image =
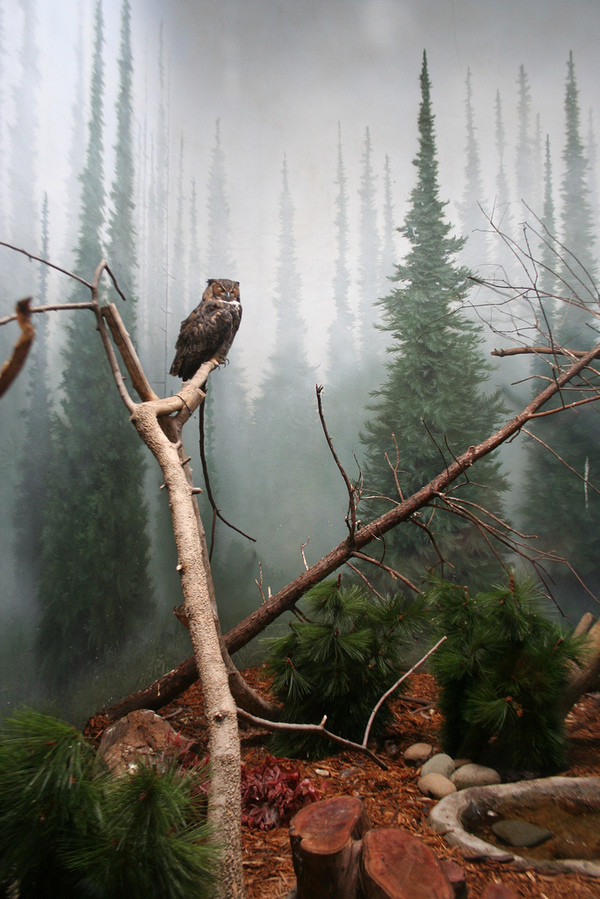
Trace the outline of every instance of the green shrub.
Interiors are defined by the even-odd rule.
[[[290,634],[266,641],[271,651],[266,662],[274,675],[273,690],[283,704],[282,719],[289,722],[319,724],[325,714],[327,730],[360,743],[371,712],[378,699],[398,679],[402,652],[409,637],[414,635],[422,618],[421,604],[416,601],[407,602],[399,597],[386,600],[378,599],[356,585],[342,587],[337,580],[322,582],[307,593],[303,606],[303,619],[290,622]],[[276,733],[273,738],[273,750],[276,754],[292,756],[318,756],[332,751],[335,744],[315,735]],[[385,704],[375,719],[373,735],[382,732],[389,714]]]
[[[99,765],[93,749],[75,729],[53,718],[28,710],[5,722],[0,730],[0,881],[6,892],[12,884],[17,884],[19,899],[47,896],[116,899],[126,895],[133,897],[194,897],[210,895],[215,848],[206,844],[207,829],[194,794],[197,783],[197,771],[182,771],[174,765],[163,772],[144,765],[133,774],[116,780]]]
[[[545,774],[559,769],[566,764],[566,740],[560,701],[567,683],[571,666],[581,655],[582,642],[543,615],[540,594],[531,582],[517,583],[512,576],[507,586],[498,586],[488,593],[471,598],[466,587],[439,581],[427,596],[433,610],[438,636],[446,635],[447,639],[432,657],[431,670],[441,688],[439,707],[444,717],[442,736],[443,747],[451,756],[468,758],[518,772],[533,771]]]

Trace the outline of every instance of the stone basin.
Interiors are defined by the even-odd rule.
[[[442,834],[448,844],[459,847],[467,857],[486,857],[502,861],[510,861],[519,867],[532,867],[539,870],[576,872],[600,878],[600,851],[596,851],[596,842],[587,853],[587,858],[559,858],[536,858],[533,850],[495,845],[480,838],[470,831],[477,829],[477,823],[496,816],[504,805],[512,810],[546,805],[550,812],[556,807],[557,820],[563,808],[578,818],[600,814],[600,777],[552,777],[512,783],[470,788],[449,795],[440,800],[430,813],[429,824],[436,831]],[[590,852],[596,857],[590,858]]]

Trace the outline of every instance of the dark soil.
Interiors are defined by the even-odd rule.
[[[414,742],[429,742],[438,752],[441,717],[436,707],[436,684],[429,674],[414,674],[404,696],[392,701],[393,718],[388,729],[387,741],[379,750],[389,768],[386,772],[361,753],[337,753],[316,762],[292,761],[304,777],[308,777],[322,798],[343,794],[358,796],[364,803],[373,826],[398,826],[422,838],[440,857],[453,860],[465,871],[469,897],[479,897],[488,884],[502,882],[520,896],[542,899],[561,899],[565,896],[594,899],[600,896],[600,881],[576,874],[544,874],[534,870],[518,870],[509,864],[465,857],[460,850],[446,846],[442,837],[428,827],[427,818],[434,801],[423,797],[417,787],[419,770],[403,763],[402,752]],[[287,825],[268,831],[243,829],[243,844],[247,899],[285,899],[295,882],[289,846],[288,829]],[[585,695],[566,719],[570,743],[569,768],[559,773],[569,776],[600,775],[600,699],[595,695]],[[203,747],[206,743],[206,724],[200,690],[197,682],[177,700],[160,711],[177,730]],[[242,727],[242,758],[245,765],[258,766],[269,754],[268,739],[258,731]],[[245,672],[246,679],[261,693],[268,694],[269,682],[262,666]],[[88,722],[87,735],[98,740],[106,723],[100,714]]]

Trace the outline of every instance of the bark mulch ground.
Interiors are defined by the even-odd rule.
[[[479,897],[488,884],[502,882],[520,896],[538,899],[561,899],[566,896],[595,899],[600,895],[600,880],[575,874],[546,874],[533,870],[518,870],[513,866],[484,859],[468,859],[457,849],[448,847],[441,836],[429,829],[427,819],[434,801],[423,797],[417,788],[418,770],[403,763],[402,752],[414,742],[429,742],[439,751],[439,732],[441,717],[436,707],[436,685],[431,675],[419,673],[412,677],[403,697],[392,700],[393,720],[389,727],[386,746],[380,753],[390,768],[385,772],[362,754],[342,752],[315,761],[292,760],[303,776],[308,777],[321,798],[342,794],[355,795],[363,801],[373,826],[398,826],[422,838],[439,857],[454,860],[465,871],[469,897]],[[289,844],[288,829],[287,825],[266,831],[243,829],[243,846],[247,899],[284,899],[295,884]],[[569,767],[561,773],[568,776],[600,775],[600,696],[585,695],[566,719],[570,743]],[[160,711],[178,731],[204,745],[206,741],[206,724],[199,684],[194,684],[177,700]],[[245,765],[258,766],[270,755],[268,739],[256,731],[242,728],[242,758]],[[268,695],[269,681],[261,666],[244,673],[247,679],[258,692]],[[88,735],[98,738],[102,729],[101,715],[89,722]]]

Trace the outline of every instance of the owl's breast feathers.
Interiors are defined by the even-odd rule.
[[[169,373],[188,381],[205,361],[213,360],[219,364],[225,362],[241,321],[242,313],[237,282],[224,282],[210,282],[199,305],[182,324],[176,344],[176,353]],[[231,289],[228,285],[235,285],[235,289]],[[222,289],[223,285],[227,285],[227,289]]]

